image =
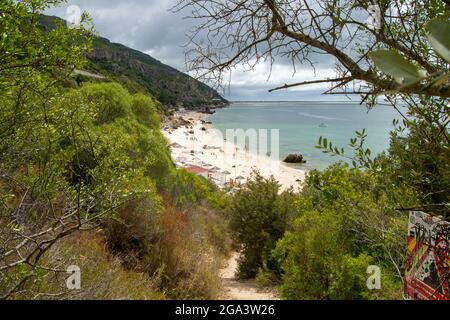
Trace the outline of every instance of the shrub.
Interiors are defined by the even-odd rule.
[[[161,210],[160,205],[148,197],[140,197],[142,198],[130,202],[120,209],[118,215],[115,217],[106,218],[104,222],[104,232],[108,246],[113,253],[120,257],[125,262],[128,267],[134,268],[139,263],[134,259],[139,259],[150,252],[151,248],[150,246],[156,243],[159,239],[161,234],[161,230],[159,226],[159,215]]]
[[[119,118],[125,118],[131,114],[132,99],[130,94],[120,85],[116,83],[98,83],[94,84],[86,84],[81,87],[80,92],[86,99],[86,100],[94,105],[96,112],[95,122],[100,125],[110,123]]]
[[[214,208],[225,208],[227,205],[227,199],[224,194],[220,192],[216,186],[210,181],[191,173],[190,173],[183,169],[174,172],[167,182],[166,192],[174,205],[180,208],[188,208],[194,205],[201,204],[207,204]]]
[[[284,238],[279,242],[274,255],[280,259],[284,273],[282,278],[281,295],[287,299],[362,299],[368,297],[368,290],[366,286],[366,271],[372,260],[369,256],[363,254],[357,257],[347,255],[348,250],[345,246],[345,239],[340,238],[338,218],[331,212],[308,211],[301,217],[295,220],[293,230],[287,232]]]
[[[23,292],[16,294],[13,298],[20,299],[71,299],[104,300],[126,299],[135,300],[153,300],[166,298],[157,286],[157,279],[151,277],[147,274],[127,269],[122,264],[121,260],[105,250],[106,246],[101,233],[94,230],[86,232],[79,232],[59,242],[45,255],[43,263],[49,268],[65,270],[70,265],[80,266],[81,276],[81,290],[66,291],[66,280],[68,276],[65,272],[57,273],[53,275],[38,269],[35,281],[31,282]]]
[[[277,272],[278,268],[277,264],[271,259],[271,251],[273,250],[278,239],[282,237],[286,229],[286,225],[291,212],[290,205],[292,195],[290,191],[279,194],[280,186],[273,177],[267,179],[261,176],[258,172],[254,172],[251,180],[240,190],[233,196],[229,212],[230,226],[236,243],[241,246],[241,255],[239,261],[239,276],[243,278],[255,277],[260,267],[264,267]]]
[[[149,97],[142,94],[135,94],[132,98],[132,110],[135,115],[140,123],[152,129],[159,130],[160,120],[154,103]]]
[[[154,203],[147,198],[143,198],[128,205],[121,209],[117,217],[107,219],[104,228],[107,246],[113,254],[119,258],[129,270],[145,273],[153,279],[156,286],[169,298],[184,299],[210,299],[216,297],[219,289],[220,282],[218,278],[218,272],[222,255],[227,252],[225,225],[222,217],[206,207],[190,207],[189,211],[185,212],[171,205],[170,201],[165,201],[163,210],[157,211]]]
[[[343,299],[398,298],[401,291],[401,275],[397,272],[403,264],[407,217],[395,209],[399,203],[414,203],[414,193],[407,188],[387,187],[380,182],[380,177],[374,173],[348,169],[346,165],[338,164],[330,167],[323,172],[315,171],[310,172],[302,190],[293,203],[297,213],[284,237],[279,241],[272,255],[282,267],[282,282],[281,291],[284,298],[291,299]],[[366,284],[367,277],[366,272],[367,268],[371,263],[383,268],[383,280],[388,289],[381,293],[368,291]]]
[[[192,222],[193,218],[190,218],[184,213],[178,209],[168,205],[161,217],[160,223],[162,232],[159,241],[153,246],[149,254],[142,258],[142,263],[147,270],[156,269],[153,273],[158,274],[158,284],[168,297],[176,299],[211,299],[217,297],[220,284],[218,277],[218,271],[220,267],[221,256],[219,251],[208,243],[206,235],[202,229],[204,226]]]

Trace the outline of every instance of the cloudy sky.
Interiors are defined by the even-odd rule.
[[[77,6],[82,10],[88,12],[94,21],[96,30],[103,36],[114,42],[117,42],[149,54],[155,58],[184,72],[186,71],[184,50],[187,40],[186,33],[194,22],[183,18],[186,14],[177,14],[170,12],[170,8],[175,4],[176,0],[68,0],[67,3],[58,8],[49,9],[46,14],[55,15],[68,20],[71,14],[70,6]],[[288,83],[322,79],[333,75],[333,62],[328,59],[318,57],[315,71],[306,67],[300,69],[294,74],[291,66],[284,64],[275,64],[272,69],[271,75],[269,80],[270,68],[268,64],[261,63],[251,72],[244,72],[242,67],[232,73],[229,89],[220,92],[229,100],[301,100],[305,101],[314,100],[349,100],[342,96],[325,96],[320,94],[328,87],[321,85],[297,88],[268,93],[269,89]]]

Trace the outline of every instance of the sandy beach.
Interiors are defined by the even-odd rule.
[[[177,125],[170,122],[163,124],[163,133],[171,145],[172,160],[180,167],[196,166],[207,169],[213,181],[221,187],[227,184],[245,183],[252,173],[256,169],[265,177],[273,176],[279,181],[282,191],[292,186],[297,191],[305,177],[305,171],[288,166],[266,154],[262,155],[239,148],[232,142],[226,140],[220,131],[214,128],[212,124],[207,124],[208,115],[195,112],[185,112],[173,116],[172,119],[176,119]]]

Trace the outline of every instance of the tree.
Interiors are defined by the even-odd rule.
[[[430,49],[423,26],[436,17],[446,18],[449,1],[393,0],[371,1],[337,0],[311,1],[307,0],[257,0],[247,1],[229,0],[225,1],[189,0],[181,0],[173,11],[192,10],[191,18],[200,20],[198,26],[190,33],[191,47],[187,53],[191,71],[196,71],[199,77],[211,81],[221,82],[225,73],[237,65],[242,64],[251,68],[263,60],[273,62],[281,58],[290,58],[294,71],[300,63],[313,65],[314,54],[325,54],[336,60],[336,77],[332,79],[325,79],[292,84],[287,84],[272,90],[323,82],[333,83],[332,88],[325,93],[334,94],[361,93],[367,98],[373,94],[395,90],[409,94],[422,94],[449,98],[450,94],[448,77],[439,85],[432,86],[422,83],[397,83],[374,68],[369,53],[377,49],[390,49],[422,69],[429,75],[441,74],[442,69],[448,70],[445,60]],[[379,26],[367,22],[368,11],[375,7],[379,14]]]
[[[80,68],[84,63],[84,55],[90,51],[92,30],[88,16],[84,13],[81,19],[82,27],[70,29],[61,23],[55,24],[52,29],[47,29],[41,24],[43,17],[40,13],[51,6],[58,5],[65,1],[59,0],[54,1],[46,0],[31,1],[31,0],[20,1],[4,0],[0,5],[0,32],[2,36],[0,40],[0,93],[7,97],[11,95],[11,91],[26,90],[44,93],[54,86],[58,82],[64,81],[72,73],[75,68]]]

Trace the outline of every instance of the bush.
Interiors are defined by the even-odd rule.
[[[278,268],[277,264],[271,259],[271,252],[274,248],[277,240],[283,236],[288,219],[291,213],[290,206],[292,195],[290,191],[279,194],[280,186],[273,177],[266,179],[257,172],[254,172],[252,178],[244,187],[235,194],[231,201],[229,212],[230,226],[236,243],[241,246],[241,255],[239,261],[239,276],[243,278],[255,277],[259,269],[263,267],[277,272]]]
[[[398,298],[401,291],[401,275],[396,271],[403,266],[404,252],[404,239],[407,233],[407,217],[395,209],[399,203],[414,203],[414,193],[406,188],[387,188],[379,181],[381,177],[374,173],[348,169],[346,165],[338,164],[330,167],[323,172],[315,171],[310,172],[302,190],[293,203],[297,213],[284,237],[279,241],[272,255],[282,267],[282,296],[287,299],[345,299]],[[383,282],[387,288],[382,294],[368,290],[366,284],[367,277],[366,270],[372,263],[383,269]]]
[[[188,208],[200,204],[206,204],[214,208],[225,208],[227,205],[227,199],[225,195],[219,191],[217,187],[210,181],[204,178],[188,172],[183,169],[179,170],[176,170],[169,178],[167,182],[166,191],[167,194],[175,206],[179,208]]]
[[[166,141],[159,129],[159,118],[156,112],[154,104],[151,99],[141,94],[131,95],[117,83],[101,83],[99,84],[86,84],[79,90],[74,90],[68,94],[67,99],[80,106],[77,111],[79,115],[78,122],[84,126],[84,130],[78,133],[79,138],[85,147],[82,151],[71,144],[71,132],[67,132],[69,143],[63,146],[67,149],[78,149],[73,154],[73,160],[71,166],[71,180],[92,180],[92,171],[98,167],[109,167],[113,176],[120,170],[124,171],[133,170],[144,176],[152,178],[157,187],[161,187],[170,174],[173,167]],[[80,152],[86,153],[88,157],[81,157]],[[80,176],[74,179],[74,174]]]
[[[130,95],[123,87],[116,83],[99,83],[95,84],[84,84],[80,90],[80,93],[85,97],[87,101],[91,103],[95,106],[96,112],[95,122],[100,125],[110,123],[119,118],[124,118],[131,115],[131,111],[132,99]]]
[[[450,160],[449,153],[450,145],[448,119],[449,110],[448,103],[438,99],[421,97],[419,104],[408,109],[409,121],[404,121],[404,127],[397,126],[396,130],[391,133],[391,141],[389,151],[389,156],[385,161],[388,169],[385,179],[398,186],[404,185],[415,189],[420,196],[420,207],[424,207],[427,213],[450,218],[450,209],[448,204],[450,200]],[[408,134],[404,135],[406,130]]]
[[[316,211],[308,211],[301,217],[296,219],[293,227],[278,244],[277,249],[274,254],[280,259],[284,271],[281,289],[282,296],[287,299],[363,299],[368,297],[368,290],[366,286],[366,271],[372,260],[369,256],[364,254],[355,258],[345,253],[349,251],[345,246],[345,239],[340,239],[338,218],[331,212],[320,213]]]
[[[153,244],[147,254],[140,259],[140,264],[159,279],[158,286],[169,298],[178,299],[211,299],[217,297],[220,284],[218,273],[220,266],[221,254],[217,247],[211,245],[208,240],[208,232],[209,226],[197,223],[191,212],[191,218],[178,209],[167,204],[160,220],[161,233],[157,243]]]
[[[154,103],[149,97],[142,94],[135,94],[132,98],[132,110],[135,115],[140,123],[152,129],[159,130],[160,120]]]
[[[106,218],[104,222],[104,231],[109,249],[123,260],[129,268],[133,268],[139,263],[135,259],[140,259],[151,251],[151,245],[155,244],[159,240],[162,231],[159,226],[159,216],[161,209],[159,203],[156,203],[147,197],[141,197],[140,199],[130,202],[120,209],[117,217],[111,218]]]
[[[156,285],[168,298],[185,299],[208,299],[215,298],[218,294],[220,282],[218,278],[218,272],[222,258],[228,251],[225,225],[222,217],[213,210],[207,207],[192,204],[187,212],[172,206],[169,200],[165,201],[161,211],[153,201],[147,198],[142,198],[129,204],[121,209],[117,217],[107,219],[104,225],[104,232],[109,250],[121,260],[128,269],[145,273],[154,280]]]

